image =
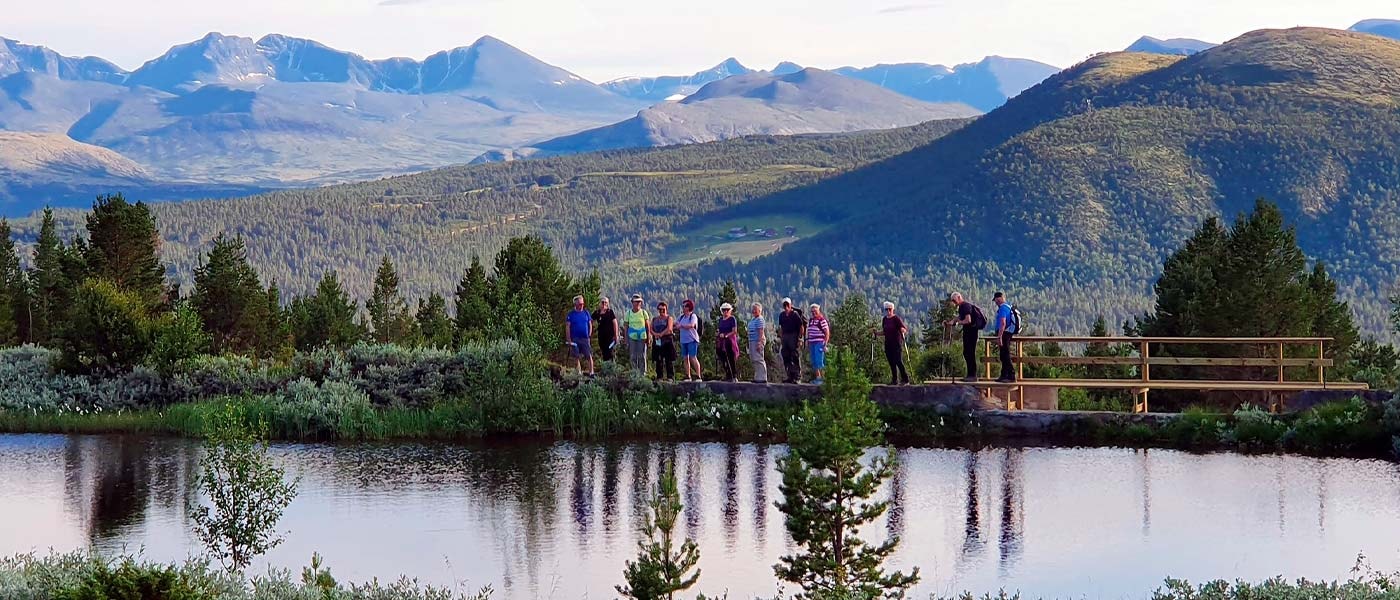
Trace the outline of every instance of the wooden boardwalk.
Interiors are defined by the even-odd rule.
[[[1368,390],[1366,383],[1326,381],[1326,369],[1333,366],[1333,360],[1326,357],[1326,345],[1332,338],[1304,337],[1218,337],[1113,337],[1028,336],[1014,338],[1012,362],[1017,372],[1016,383],[993,382],[993,365],[999,364],[993,338],[983,338],[984,379],[971,383],[955,380],[925,381],[930,385],[945,384],[968,385],[982,390],[986,395],[1005,398],[1007,410],[1025,409],[1027,391],[1039,398],[1054,397],[1060,388],[1129,390],[1134,395],[1134,412],[1148,412],[1148,392],[1154,390],[1263,392],[1270,395],[1272,409],[1281,409],[1286,396],[1292,393],[1315,390]],[[1024,379],[1024,365],[1083,366],[1136,366],[1138,377],[1131,379]],[[1152,366],[1250,369],[1269,374],[1269,379],[1153,379]],[[1053,343],[1064,344],[1102,344],[1107,346],[1132,347],[1137,355],[1093,356],[1026,356],[1025,344]],[[1223,346],[1251,349],[1236,356],[1210,357],[1161,356],[1163,349],[1175,346]],[[1287,356],[1289,347],[1315,349],[1315,355],[1307,357]],[[1303,380],[1288,377],[1289,369],[1317,373]]]

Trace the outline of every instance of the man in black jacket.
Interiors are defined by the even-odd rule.
[[[976,347],[980,330],[987,325],[985,317],[979,308],[971,303],[966,301],[960,293],[954,292],[948,297],[948,301],[957,308],[957,319],[953,321],[947,321],[948,325],[957,324],[962,326],[963,352],[966,364],[967,374],[963,381],[971,383],[977,382],[978,378],[976,367]]]
[[[782,303],[782,310],[778,319],[781,342],[781,354],[785,371],[784,383],[799,383],[801,376],[800,353],[800,346],[806,326],[806,321],[801,312],[795,309],[790,298],[783,298]]]

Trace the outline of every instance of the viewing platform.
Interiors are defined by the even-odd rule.
[[[999,364],[995,338],[982,338],[984,377],[977,382],[939,380],[925,382],[929,384],[956,384],[975,387],[988,397],[995,397],[1009,410],[1032,408],[1054,410],[1058,403],[1058,390],[1062,388],[1128,390],[1134,397],[1133,412],[1148,412],[1148,395],[1151,390],[1218,392],[1259,392],[1267,395],[1270,408],[1276,412],[1284,411],[1288,396],[1301,392],[1328,391],[1367,391],[1370,387],[1366,383],[1326,381],[1326,369],[1334,366],[1334,361],[1326,356],[1326,346],[1333,339],[1322,337],[1133,337],[1028,336],[1013,338],[1012,362],[1016,370],[1016,382],[1008,383],[994,381],[994,370]],[[1138,376],[1128,379],[1040,378],[1025,379],[1025,365],[1128,367],[1135,368]],[[1025,355],[1026,344],[1094,344],[1112,354],[1088,356],[1051,356]],[[1152,378],[1152,366],[1227,369],[1233,377],[1228,379],[1196,378]],[[1182,347],[1238,347],[1233,356],[1173,356],[1169,349],[1180,351]],[[1245,378],[1255,374],[1259,379]]]
[[[939,413],[1017,411],[1054,412],[1058,407],[1058,393],[1061,388],[1123,390],[1133,394],[1133,413],[1147,414],[1149,391],[1256,392],[1264,395],[1271,410],[1283,412],[1291,398],[1308,395],[1307,405],[1369,391],[1366,383],[1327,381],[1326,369],[1333,366],[1333,360],[1326,357],[1326,345],[1332,338],[1301,337],[1211,338],[1030,336],[1014,339],[1013,360],[1018,376],[1014,383],[995,382],[993,368],[999,363],[993,338],[984,338],[984,376],[976,382],[964,382],[959,378],[939,379],[906,386],[875,385],[870,398],[883,407],[928,409]],[[821,388],[817,385],[705,381],[668,384],[685,393],[705,390],[739,400],[777,405],[819,400]],[[1135,369],[1134,378],[1022,378],[1026,365],[1081,366],[1125,366]],[[1101,344],[1108,347],[1131,348],[1136,354],[1097,356],[1027,356],[1026,345],[1044,343],[1075,344]],[[1230,378],[1153,378],[1153,366],[1228,370]],[[1164,349],[1174,346],[1228,346],[1240,348],[1231,356],[1169,356]],[[1312,356],[1295,356],[1305,352]]]

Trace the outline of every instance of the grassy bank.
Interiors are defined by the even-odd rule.
[[[363,345],[346,350],[302,353],[278,362],[207,356],[182,362],[166,373],[141,368],[108,378],[71,375],[54,370],[55,352],[31,347],[0,350],[0,433],[134,433],[199,436],[213,413],[228,402],[238,403],[249,417],[266,422],[274,439],[299,441],[468,439],[491,435],[542,435],[593,439],[618,436],[655,436],[687,439],[734,438],[780,440],[796,407],[743,401],[705,392],[679,394],[612,364],[605,364],[596,380],[553,374],[544,359],[509,341],[451,351]],[[1230,415],[1192,409],[1174,418],[1146,420],[1123,415],[1092,414],[1068,415],[1029,434],[1026,428],[1008,426],[1006,416],[930,409],[883,408],[888,435],[901,443],[935,445],[971,444],[1006,440],[1086,445],[1149,446],[1270,452],[1283,450],[1320,454],[1388,455],[1400,426],[1400,403],[1367,404],[1359,399],[1322,405],[1298,415],[1277,416],[1249,406]]]

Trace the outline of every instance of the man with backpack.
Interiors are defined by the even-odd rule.
[[[997,326],[997,337],[999,348],[999,357],[1001,364],[1001,371],[1000,376],[996,381],[1000,383],[1011,383],[1016,380],[1011,360],[1011,345],[1014,334],[1019,332],[1020,321],[1018,313],[1006,300],[1004,294],[999,291],[994,294],[993,299],[997,306],[996,320]]]
[[[974,384],[978,379],[976,365],[976,348],[978,340],[979,332],[987,326],[987,320],[979,307],[965,300],[960,293],[954,292],[948,296],[948,302],[955,306],[957,311],[957,320],[949,321],[945,324],[952,325],[957,324],[962,326],[963,353],[966,364],[967,374],[963,381]]]
[[[801,341],[807,327],[807,323],[801,312],[794,308],[791,298],[783,298],[782,303],[782,310],[778,318],[781,342],[781,354],[785,372],[784,383],[794,384],[799,382],[801,377],[801,368],[799,356]]]

